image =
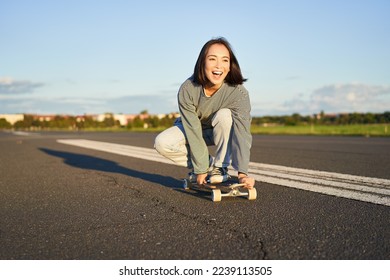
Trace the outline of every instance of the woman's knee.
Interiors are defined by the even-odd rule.
[[[214,127],[218,125],[223,127],[228,128],[232,126],[232,117],[231,110],[226,108],[223,108],[218,111],[213,118],[212,122],[212,126]]]
[[[180,138],[184,138],[184,137],[179,127],[174,126],[172,127],[167,129],[157,135],[155,139],[154,147],[156,151],[163,155],[165,155],[168,153],[172,152],[177,145],[182,141],[184,141]]]
[[[155,139],[154,146],[155,150],[159,153],[163,155],[167,149],[167,148],[169,145],[169,137],[167,137],[167,135],[166,131],[162,131],[164,132],[159,133]]]

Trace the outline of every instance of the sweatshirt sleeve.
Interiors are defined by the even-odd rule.
[[[178,104],[184,129],[186,134],[187,141],[189,145],[190,149],[190,154],[195,174],[202,174],[207,173],[209,162],[209,158],[208,149],[206,144],[203,138],[202,127],[201,123],[198,117],[194,100],[194,94],[191,94],[185,84],[180,88],[178,95]]]
[[[233,168],[240,172],[247,174],[248,172],[248,167],[250,160],[250,151],[252,143],[252,136],[250,131],[251,123],[251,108],[249,95],[245,88],[239,85],[236,90],[237,90],[237,96],[231,108],[233,120],[232,147],[232,164]]]

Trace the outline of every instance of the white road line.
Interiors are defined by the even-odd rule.
[[[249,166],[249,171],[250,175],[260,182],[264,182],[277,185],[299,189],[340,197],[389,206],[390,206],[390,180],[385,179],[344,174],[313,170],[296,168],[274,165],[251,162]],[[137,147],[133,146],[80,139],[60,139],[56,141],[63,144],[72,145],[116,154],[169,164],[174,163],[158,154],[154,149]],[[229,170],[232,175],[234,170]]]
[[[173,162],[163,157],[157,153],[154,149],[118,144],[88,140],[78,139],[67,139],[63,140],[60,139],[56,141],[63,144],[72,145],[90,149],[102,151],[122,155],[137,158],[169,164],[173,164]]]
[[[12,131],[12,134],[19,136],[28,136],[37,135],[37,133],[26,132],[22,131]]]

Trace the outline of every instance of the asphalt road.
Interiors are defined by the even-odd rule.
[[[156,162],[58,143],[56,139],[86,139],[151,148],[156,134],[142,133],[78,133],[52,132],[15,135],[10,132],[0,132],[0,259],[192,259],[390,259],[390,207],[261,182],[257,182],[258,200],[252,201],[240,198],[226,199],[214,204],[205,194],[181,190],[181,180],[187,173],[186,169]],[[390,179],[390,138],[330,137],[278,136],[254,136],[251,161],[270,164],[379,178]]]

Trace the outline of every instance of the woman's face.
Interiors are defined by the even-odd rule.
[[[210,47],[206,55],[205,68],[206,76],[210,83],[214,86],[220,87],[223,83],[226,77],[230,70],[230,57],[228,49],[222,44],[214,44],[210,46]]]

